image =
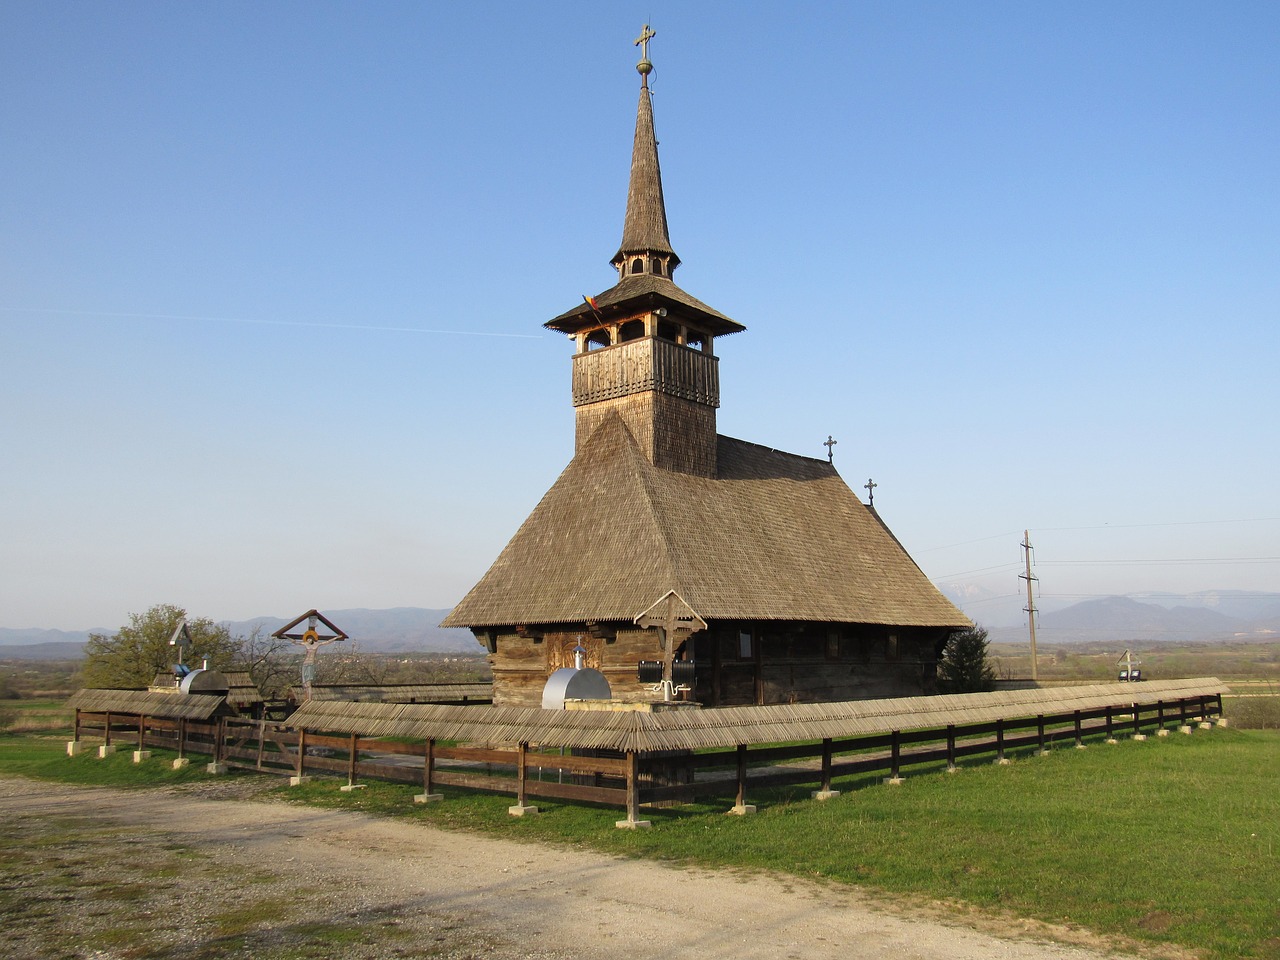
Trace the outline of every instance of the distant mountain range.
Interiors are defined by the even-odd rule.
[[[321,611],[350,637],[354,648],[368,653],[481,653],[482,649],[469,630],[437,626],[450,610],[402,607],[384,610],[357,609]],[[82,655],[84,645],[90,633],[113,634],[115,629],[94,629],[82,631],[67,631],[35,628],[19,629],[0,627],[0,659],[74,659]],[[233,636],[249,636],[256,628],[266,635],[285,625],[289,619],[277,617],[259,617],[243,621],[222,621]]]
[[[1037,621],[1037,640],[1046,646],[1099,641],[1123,643],[1246,640],[1280,640],[1280,593],[1215,591],[1176,597],[1160,594],[1117,596],[1088,600],[1056,609],[1042,609]],[[449,610],[405,607],[382,610],[355,609],[322,612],[350,636],[355,649],[371,653],[481,653],[481,648],[468,630],[438,627]],[[0,659],[78,659],[90,633],[114,633],[107,629],[79,631],[0,628]],[[1020,641],[1026,638],[1025,613],[1020,623],[992,625],[998,613],[1008,617],[1008,603],[998,610],[970,596],[951,596],[969,616],[986,626],[993,642]],[[288,622],[284,617],[260,617],[249,620],[224,622],[233,636],[248,636],[255,628],[267,635]]]
[[[1037,641],[1047,645],[1081,643],[1098,641],[1141,642],[1251,641],[1280,640],[1280,594],[1243,593],[1235,595],[1218,592],[1172,598],[1165,595],[1114,596],[1087,600],[1057,610],[1042,610],[1037,617]],[[1027,636],[1026,616],[1023,612],[1021,624],[987,627],[992,641],[1022,640]],[[976,605],[971,616],[983,622]]]

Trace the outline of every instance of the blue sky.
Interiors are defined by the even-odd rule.
[[[1021,531],[1030,528],[1045,603],[1135,591],[1280,590],[1276,361],[1280,350],[1280,5],[1246,2],[727,4],[163,3],[67,4],[12,0],[0,7],[0,179],[0,626],[113,627],[159,601],[222,620],[352,607],[451,606],[476,581],[573,454],[568,342],[540,324],[614,282],[608,262],[620,237],[637,88],[635,39],[646,17],[653,25],[654,102],[671,233],[684,289],[749,327],[721,343],[721,433],[816,457],[833,434],[837,466],[855,490],[873,476],[878,510],[930,577],[968,595],[967,612],[982,620],[1017,595]]]

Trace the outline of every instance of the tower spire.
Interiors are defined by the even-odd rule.
[[[670,244],[654,126],[651,92],[648,85],[648,78],[654,67],[648,57],[648,43],[656,34],[647,23],[634,44],[641,47],[642,56],[637,66],[641,82],[622,242],[611,261],[622,279],[635,273],[652,274],[669,278],[680,261]]]

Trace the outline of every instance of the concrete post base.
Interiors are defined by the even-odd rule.
[[[189,758],[175,758],[172,762],[172,769],[177,770],[185,768],[189,766],[190,762]]]
[[[899,776],[887,778],[883,781],[886,785],[895,786],[900,786],[905,782],[905,778]]]
[[[1178,732],[1188,736],[1192,733],[1192,729],[1190,725],[1182,725],[1178,727]]]
[[[743,816],[752,815],[756,813],[757,809],[756,805],[746,804],[742,804],[733,806],[727,813],[730,815]]]
[[[520,805],[516,804],[508,808],[509,815],[517,817],[530,816],[538,815],[539,809],[537,806],[525,805]]]
[[[104,745],[106,744],[98,746],[98,758],[102,759],[115,753],[117,749],[115,745]]]
[[[147,750],[135,750],[132,754],[133,763],[139,764],[151,757],[151,751]]]
[[[312,778],[306,775],[300,776],[294,776],[289,777],[289,787],[295,787],[300,786],[310,782]]]
[[[1131,739],[1134,741],[1141,742],[1147,740],[1147,735],[1139,733],[1133,735]]]
[[[1119,743],[1119,740],[1113,737],[1112,738],[1108,738],[1105,742],[1112,745]]]
[[[1005,758],[1000,758],[995,761],[997,765],[1009,765],[1013,762],[1010,758],[1004,757]]]
[[[361,783],[357,784],[351,784],[343,785],[339,788],[341,792],[353,792],[366,789],[366,784]]]
[[[1226,727],[1229,725],[1227,717],[1219,717],[1216,721],[1216,725],[1220,727]]]
[[[831,799],[840,795],[840,791],[836,790],[820,790],[811,792],[811,798],[819,801],[823,801]]]
[[[1199,723],[1199,728],[1203,730],[1211,730],[1214,725],[1210,722],[1206,720]]]
[[[652,825],[651,821],[645,820],[635,820],[623,819],[615,822],[615,827],[619,829],[628,829],[632,830],[641,829],[649,829]]]
[[[228,770],[228,766],[224,763],[216,762],[211,762],[206,765],[206,772],[210,774],[217,775],[227,774]]]
[[[84,749],[84,743],[80,741],[68,741],[66,744],[66,752],[68,756],[72,757],[80,755]]]
[[[1169,737],[1169,730],[1163,727],[1156,731],[1156,737]]]
[[[443,794],[437,793],[428,794],[427,793],[415,795],[413,798],[414,803],[424,804],[441,801],[443,800]]]
[[[1087,749],[1087,744],[1081,743],[1077,743],[1074,748],[1078,750],[1082,750]]]
[[[955,765],[949,765],[946,769],[946,773],[950,774],[954,774],[958,772],[959,768]]]
[[[1046,757],[1051,755],[1052,751],[1046,748],[1037,751],[1037,756]]]

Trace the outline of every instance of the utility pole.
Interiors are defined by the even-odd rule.
[[[1035,627],[1035,608],[1032,582],[1038,579],[1031,573],[1031,556],[1032,546],[1029,539],[1029,531],[1024,530],[1024,539],[1021,545],[1025,556],[1025,573],[1018,576],[1026,581],[1027,597],[1027,604],[1024,610],[1028,612],[1031,662],[1031,677],[1032,681],[1038,681],[1038,672]]]

